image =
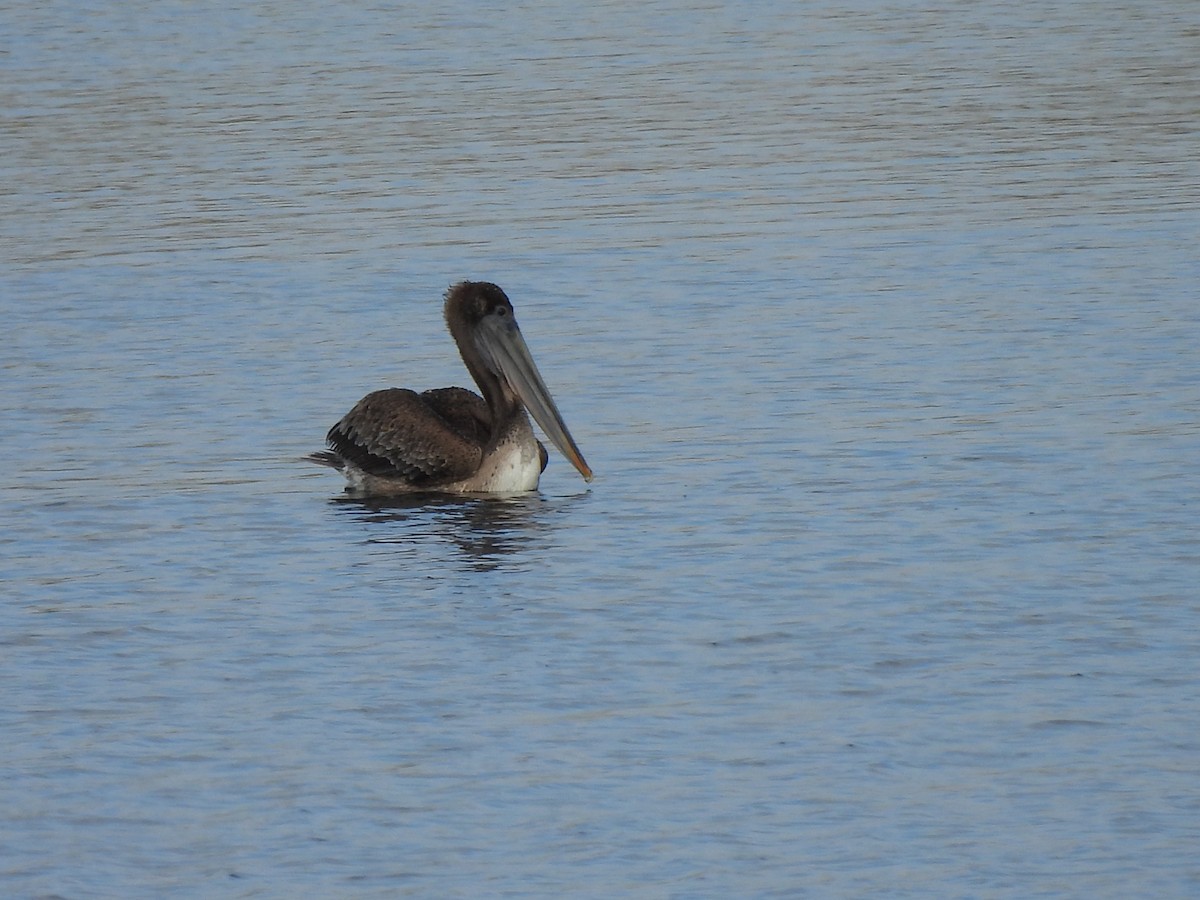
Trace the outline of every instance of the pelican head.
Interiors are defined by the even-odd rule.
[[[541,376],[517,324],[511,302],[499,286],[486,282],[462,282],[450,288],[446,295],[444,311],[448,328],[457,344],[465,364],[479,386],[491,410],[493,421],[499,421],[519,405],[523,405],[557,449],[579,472],[586,481],[592,481],[592,473],[567,428]]]

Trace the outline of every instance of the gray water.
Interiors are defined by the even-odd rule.
[[[1197,536],[1200,445],[1200,11],[1176,0],[1061,3],[451,4],[8,3],[0,7],[0,312],[2,319],[0,570],[0,894],[9,897],[1191,897],[1200,893],[1200,541]],[[507,501],[353,502],[335,474],[299,461],[368,389],[468,383],[440,317],[441,292],[460,278],[495,280],[508,290],[542,371],[597,477],[589,486],[555,456],[536,495]]]

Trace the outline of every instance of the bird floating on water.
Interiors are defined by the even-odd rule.
[[[547,462],[547,451],[535,438],[526,410],[587,482],[593,477],[542,379],[518,327],[511,302],[499,286],[485,282],[462,282],[451,287],[445,295],[444,318],[466,366],[483,396],[457,386],[418,392],[395,388],[372,392],[359,401],[327,434],[327,450],[312,454],[309,459],[341,471],[355,492],[371,495],[393,495],[424,491],[463,493],[515,493],[535,490]]]

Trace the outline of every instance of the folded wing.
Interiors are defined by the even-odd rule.
[[[443,388],[419,394],[411,390],[392,388],[371,393],[358,402],[327,434],[327,445],[340,457],[370,475],[401,478],[416,486],[467,478],[479,468],[490,428],[490,413],[482,398],[462,388]]]

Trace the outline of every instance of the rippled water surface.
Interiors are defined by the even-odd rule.
[[[0,311],[4,327],[0,413],[5,469],[0,517],[0,894],[13,897],[950,896],[1193,897],[1200,891],[1200,540],[1197,536],[1200,445],[1200,18],[1188,3],[625,3],[325,5],[297,2],[0,5]],[[506,287],[543,373],[597,476],[588,486],[556,455],[536,496],[371,505],[344,497],[337,475],[300,461],[359,396],[376,387],[463,384],[468,378],[441,323],[440,293],[464,276]]]

